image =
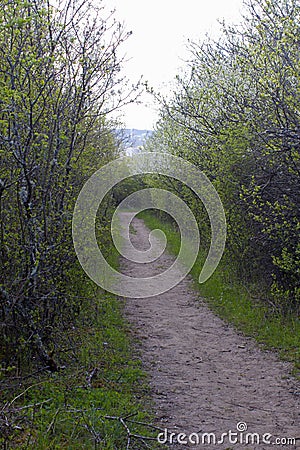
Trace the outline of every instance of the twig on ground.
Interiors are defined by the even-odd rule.
[[[94,379],[98,372],[98,367],[95,367],[95,369],[94,367],[90,373],[89,372],[86,379],[88,387],[91,388],[92,388],[92,385],[93,377]]]
[[[131,417],[137,414],[138,413],[134,413],[132,414],[128,414],[130,415],[124,417],[110,416],[105,416],[105,419],[112,420],[116,420],[120,422],[126,431],[127,435],[127,445],[126,450],[129,450],[132,439],[133,438],[142,441],[145,446],[149,447],[146,443],[146,441],[156,441],[156,438],[147,436],[145,436],[138,434],[132,432],[126,423],[126,418]],[[143,425],[147,425],[148,427],[152,427],[156,430],[158,428],[149,424],[144,424],[141,422],[127,420],[131,423],[138,423]]]
[[[54,426],[55,424],[56,419],[60,410],[60,408],[58,408],[55,413],[48,427],[47,428],[46,433],[49,433]]]

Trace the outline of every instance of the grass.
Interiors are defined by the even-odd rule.
[[[86,298],[79,300],[80,310],[77,317],[70,322],[66,330],[57,330],[54,341],[59,344],[54,352],[55,361],[60,364],[60,370],[52,373],[40,370],[21,378],[11,369],[11,374],[0,372],[1,402],[4,406],[0,414],[0,447],[4,449],[71,449],[98,449],[103,450],[126,449],[129,440],[128,429],[130,429],[130,450],[148,448],[145,442],[153,449],[157,448],[156,437],[158,432],[151,424],[153,418],[150,413],[152,406],[149,401],[149,389],[146,376],[142,369],[140,360],[134,349],[134,338],[130,332],[129,324],[124,320],[122,301],[114,295],[103,291],[85,278],[83,290],[86,294]],[[110,263],[117,267],[118,256],[116,252],[110,251]],[[149,442],[133,436],[134,434],[154,439]]]
[[[39,374],[31,377],[20,386],[16,384],[11,395],[12,379],[9,390],[1,392],[8,403],[13,402],[4,409],[9,425],[7,435],[0,438],[3,448],[32,449],[93,449],[110,450],[126,448],[128,436],[123,423],[116,418],[122,417],[134,421],[126,422],[132,432],[151,437],[156,436],[149,427],[134,422],[150,423],[152,418],[147,411],[150,407],[146,401],[148,390],[147,380],[141,368],[140,361],[132,351],[132,343],[127,325],[122,316],[122,306],[114,295],[102,292],[97,298],[91,299],[66,340],[62,335],[59,361],[66,366],[60,372]],[[129,448],[144,449],[141,441],[132,439],[133,445]]]
[[[260,300],[254,299],[250,292],[251,288],[237,281],[232,269],[223,259],[217,269],[210,279],[205,283],[200,285],[197,281],[206,255],[200,251],[197,259],[190,273],[195,283],[195,286],[206,300],[211,309],[215,311],[222,318],[231,323],[240,331],[249,336],[253,337],[262,345],[266,348],[277,351],[280,357],[285,360],[292,362],[294,366],[293,374],[299,377],[300,363],[300,322],[299,318],[291,316],[283,316],[278,313],[274,313],[267,304]],[[150,212],[146,211],[139,215],[150,229],[159,228],[165,232],[168,240],[168,250],[174,254],[178,254],[180,247],[180,236],[171,223],[161,221],[157,216]]]
[[[130,222],[129,229],[130,234],[136,235],[137,233],[137,232],[134,227],[133,227],[131,223]]]

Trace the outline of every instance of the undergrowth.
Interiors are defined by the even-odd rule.
[[[80,266],[74,273],[74,283],[80,284],[80,292],[85,295],[76,299],[78,306],[78,315],[66,324],[66,329],[56,329],[52,353],[58,365],[58,370],[53,372],[40,367],[20,373],[17,367],[2,367],[0,374],[1,405],[0,410],[0,446],[4,449],[61,449],[140,450],[144,448],[157,448],[156,437],[159,431],[151,425],[152,417],[150,413],[152,406],[148,400],[149,394],[146,376],[141,367],[140,360],[134,349],[134,338],[123,316],[123,303],[121,299],[98,288],[84,276]],[[110,263],[117,267],[118,253],[110,251]]]
[[[128,331],[121,314],[122,305],[115,296],[103,292],[95,298],[91,298],[81,313],[68,336],[61,335],[61,345],[59,351],[60,371],[52,373],[41,373],[31,374],[26,380],[13,377],[2,379],[1,394],[3,406],[1,417],[2,425],[2,435],[0,442],[4,448],[31,449],[125,449],[129,438],[131,439],[130,449],[144,449],[143,438],[134,438],[134,434],[154,438],[157,431],[150,426],[141,424],[151,423],[151,418],[145,410],[148,391],[147,381],[141,368],[139,359],[132,353]]]

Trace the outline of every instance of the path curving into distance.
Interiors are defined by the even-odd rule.
[[[156,425],[177,435],[167,439],[171,449],[257,449],[284,448],[291,449],[300,448],[300,390],[299,383],[289,375],[290,365],[279,360],[272,352],[262,351],[252,339],[244,337],[219,318],[206,306],[192,286],[191,280],[186,278],[178,285],[166,293],[151,298],[125,299],[125,313],[140,343],[140,350],[144,368],[149,375],[151,389],[156,411]],[[161,272],[171,265],[174,258],[166,252],[157,260],[148,264],[133,263],[125,259],[121,259],[121,269],[127,276],[140,277],[151,276]],[[131,233],[131,241],[140,251],[149,248],[149,231],[142,220],[135,218],[132,223],[135,233]],[[275,439],[297,437],[297,445],[275,445]],[[178,438],[184,441],[188,440],[188,444],[169,443],[176,440],[179,433],[187,435]],[[120,213],[121,224],[126,222],[126,213]],[[248,445],[244,444],[247,432],[251,434]],[[229,430],[233,431],[229,442]],[[196,445],[198,438],[201,444]],[[257,445],[258,434],[260,443]],[[165,439],[163,434],[160,441]],[[211,433],[210,437],[204,433]]]

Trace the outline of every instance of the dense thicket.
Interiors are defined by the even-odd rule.
[[[224,204],[228,223],[227,260],[234,268],[240,280],[257,281],[266,288],[269,298],[277,308],[288,312],[300,303],[299,267],[300,259],[299,227],[300,113],[300,6],[298,0],[249,0],[246,5],[246,12],[242,23],[236,27],[224,25],[223,34],[219,41],[208,40],[203,43],[190,43],[191,58],[184,76],[177,76],[177,86],[171,99],[166,100],[161,97],[161,117],[155,134],[148,144],[149,149],[168,151],[188,159],[205,172],[216,187]],[[198,219],[202,220],[203,210],[198,206]],[[208,230],[207,224],[202,229]]]
[[[120,62],[117,55],[118,47],[128,35],[119,23],[100,6],[95,6],[82,0],[67,0],[54,9],[46,0],[6,0],[0,2],[0,152],[1,162],[0,185],[0,257],[1,271],[0,288],[1,356],[5,364],[26,364],[34,358],[54,371],[55,363],[49,355],[50,342],[56,327],[70,327],[70,320],[80,309],[80,297],[87,294],[81,291],[83,274],[77,267],[72,243],[71,230],[72,211],[77,194],[88,176],[118,152],[118,145],[105,114],[129,100],[128,94],[121,93]]]

